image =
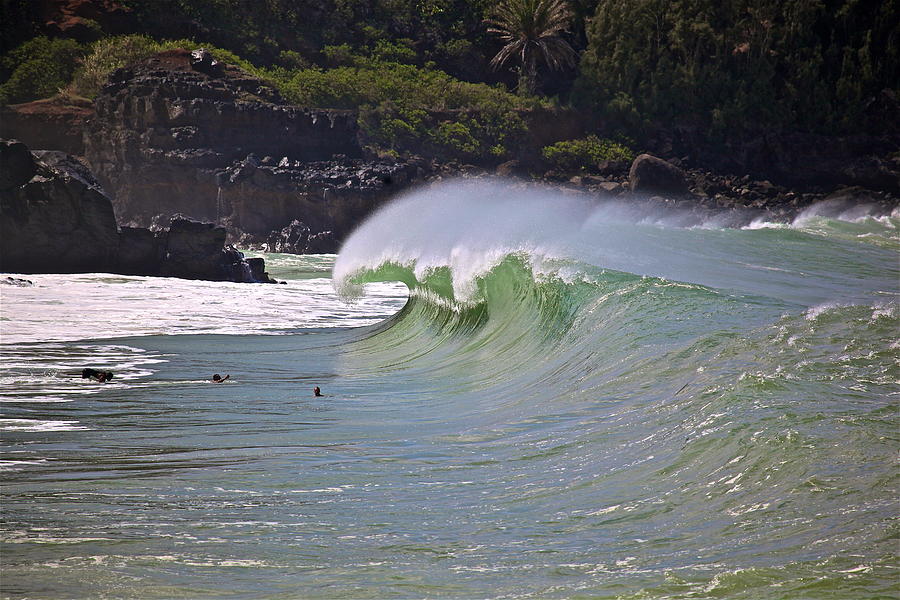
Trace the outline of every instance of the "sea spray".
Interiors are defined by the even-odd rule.
[[[360,274],[389,264],[411,269],[413,280],[403,282],[409,285],[426,278],[433,269],[448,268],[456,301],[472,301],[477,279],[511,255],[526,256],[535,274],[571,275],[582,270],[579,265],[693,283],[719,289],[766,296],[807,306],[833,300],[865,302],[876,292],[895,289],[897,268],[894,260],[858,244],[844,244],[829,237],[808,236],[802,227],[805,220],[779,234],[766,228],[737,229],[714,227],[721,219],[714,214],[699,223],[686,211],[666,210],[618,201],[597,202],[561,194],[553,189],[523,188],[501,181],[487,183],[462,181],[417,191],[396,200],[371,216],[344,244],[334,268],[335,288],[344,296],[358,295],[361,289],[354,283]],[[854,276],[872,259],[884,267],[879,276]],[[813,265],[792,251],[793,246],[804,247],[819,258]],[[894,236],[891,223],[874,222],[887,244]],[[834,269],[843,271],[836,282]],[[857,280],[848,286],[844,278]]]

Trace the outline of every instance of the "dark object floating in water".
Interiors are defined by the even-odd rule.
[[[9,276],[4,279],[0,281],[4,284],[8,285],[12,285],[20,287],[24,287],[33,286],[34,284],[31,280],[16,278]]]
[[[88,379],[90,378],[95,379],[99,382],[104,383],[112,379],[114,374],[110,371],[99,371],[95,369],[91,368],[86,368],[82,370],[81,375],[82,379]]]

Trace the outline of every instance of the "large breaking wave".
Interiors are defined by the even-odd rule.
[[[604,543],[626,554],[633,540],[655,540],[658,550],[639,567],[651,573],[690,567],[728,574],[720,580],[672,584],[683,593],[747,591],[788,599],[811,580],[831,590],[841,589],[841,572],[860,575],[853,588],[876,594],[889,588],[895,549],[882,533],[891,526],[896,485],[891,474],[897,421],[891,407],[898,392],[898,306],[897,215],[874,216],[862,211],[846,221],[810,211],[791,226],[758,223],[745,227],[723,227],[730,215],[653,214],[623,203],[598,204],[550,191],[525,191],[502,183],[449,185],[413,193],[378,212],[347,241],[334,267],[335,287],[345,296],[357,295],[372,281],[401,281],[411,289],[406,308],[358,343],[349,356],[354,368],[424,380],[441,393],[422,396],[423,413],[465,440],[476,440],[515,464],[530,464],[528,472],[559,473],[553,485],[525,483],[514,504],[524,519],[553,514],[570,545],[594,543],[592,535],[612,536]]]

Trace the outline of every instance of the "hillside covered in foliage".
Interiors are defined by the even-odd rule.
[[[168,48],[206,46],[221,60],[232,63],[269,82],[291,103],[311,107],[357,109],[362,128],[383,152],[413,151],[472,161],[499,161],[513,156],[525,129],[523,113],[558,106],[582,114],[586,139],[545,153],[547,157],[563,156],[569,166],[588,159],[626,157],[658,128],[687,126],[711,144],[766,131],[844,134],[861,130],[880,132],[898,127],[872,116],[871,106],[881,94],[897,99],[900,65],[900,2],[847,0],[501,0],[93,0],[84,4],[63,0],[3,0],[0,103],[21,103],[58,94],[92,98],[113,69]]]

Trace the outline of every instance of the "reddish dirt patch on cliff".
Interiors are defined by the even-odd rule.
[[[44,28],[48,33],[72,37],[81,41],[89,41],[95,39],[99,36],[98,26],[104,31],[114,33],[122,32],[128,25],[131,10],[112,0],[39,0],[41,13],[44,23]]]
[[[237,66],[222,62],[212,71],[200,69],[192,64],[192,50],[178,48],[161,52],[134,65],[136,72],[148,68],[154,70],[183,71],[190,71],[207,77],[245,80],[250,76]]]
[[[162,69],[174,71],[189,71],[193,70],[191,66],[191,51],[184,49],[173,49],[164,51],[142,61],[139,65],[145,65],[155,69]]]
[[[59,96],[20,104],[6,106],[6,108],[23,115],[44,115],[48,117],[56,115],[62,115],[68,118],[75,118],[80,117],[82,120],[92,115],[94,111],[92,102],[84,98],[67,98]]]
[[[75,155],[84,154],[83,128],[85,121],[94,115],[93,105],[88,99],[56,96],[51,98],[27,103],[5,106],[0,114],[0,137],[20,140],[33,149],[59,150]]]

